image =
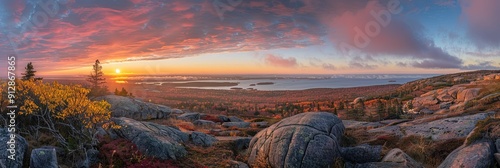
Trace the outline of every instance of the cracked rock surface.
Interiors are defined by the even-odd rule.
[[[295,167],[299,168],[326,167],[330,166],[336,159],[341,157],[339,144],[345,128],[341,120],[331,113],[319,112],[309,112],[296,115],[282,120],[259,132],[250,142],[250,155],[248,161],[249,165],[254,165],[265,164],[272,167]]]
[[[141,122],[131,119],[123,117],[113,118],[112,119],[116,124],[121,126],[121,128],[114,130],[118,135],[127,139],[133,142],[141,152],[149,156],[164,159],[176,159],[184,156],[188,153],[181,143],[189,141],[189,134],[182,132],[176,128],[170,127],[148,122]]]

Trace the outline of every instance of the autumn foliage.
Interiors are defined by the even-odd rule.
[[[17,81],[17,93],[16,102],[19,107],[18,126],[19,131],[23,136],[33,140],[38,140],[41,135],[51,135],[58,146],[64,148],[71,154],[73,159],[78,160],[85,156],[84,151],[94,148],[97,144],[97,128],[109,125],[108,123],[111,116],[110,104],[105,101],[95,101],[88,99],[87,95],[90,90],[77,85],[63,85],[56,82],[50,83],[46,83],[39,81],[28,80],[24,81]]]

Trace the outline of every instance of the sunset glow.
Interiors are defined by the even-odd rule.
[[[0,6],[1,50],[2,55],[17,55],[20,64],[36,61],[35,66],[40,75],[86,75],[90,70],[89,66],[97,59],[102,62],[105,74],[118,74],[117,67],[127,68],[129,74],[227,74],[308,74],[421,73],[448,73],[481,69],[498,69],[500,65],[500,27],[499,14],[500,1],[490,0],[473,0],[405,1],[401,0],[381,1],[313,1],[309,0],[269,2],[262,0],[234,4],[234,10],[219,12],[210,1],[191,1],[177,0],[166,2],[144,0],[122,1],[77,1],[58,2],[58,10],[44,22],[26,20],[25,15],[44,10],[24,1],[1,1]],[[20,32],[20,25],[34,22],[42,24]]]

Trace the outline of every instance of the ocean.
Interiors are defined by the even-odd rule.
[[[234,84],[230,86],[191,86],[187,87],[183,86],[176,86],[179,88],[212,89],[226,90],[237,89],[252,89],[268,91],[281,90],[302,90],[318,88],[344,88],[391,84],[402,84],[420,79],[431,77],[436,75],[423,74],[407,75],[387,75],[383,74],[381,75],[275,75],[271,76],[257,75],[252,75],[232,77],[228,76],[166,76],[162,77],[158,76],[147,76],[128,78],[129,79],[134,79],[134,84],[143,85],[166,85],[171,84],[204,83],[230,83]],[[127,78],[121,78],[120,81],[127,81]]]

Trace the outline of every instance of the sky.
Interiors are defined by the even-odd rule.
[[[17,69],[20,74],[28,62],[32,62],[39,75],[46,76],[81,75],[89,74],[96,59],[100,60],[105,74],[116,75],[116,69],[120,69],[121,74],[336,74],[442,74],[483,69],[500,69],[500,9],[500,1],[496,0],[217,0],[25,0],[8,1],[3,0],[0,4],[0,41],[1,69],[7,69],[7,57],[16,56]]]

